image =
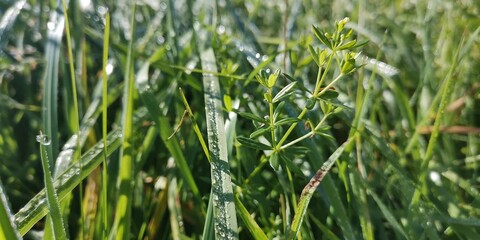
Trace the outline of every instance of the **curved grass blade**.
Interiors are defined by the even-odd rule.
[[[254,239],[267,240],[268,238],[260,227],[245,207],[236,194],[235,193],[234,197],[236,205],[239,211],[239,215],[243,221],[254,238]]]
[[[21,239],[21,237],[16,226],[13,223],[13,216],[10,210],[8,201],[1,180],[0,181],[0,239]]]
[[[335,151],[321,167],[310,181],[305,187],[302,192],[292,223],[291,229],[289,234],[288,239],[295,239],[299,231],[311,198],[319,185],[325,176],[333,165],[339,158],[344,151],[346,146],[350,143],[350,139],[345,142],[339,147]]]
[[[4,48],[8,41],[8,36],[12,27],[20,12],[24,7],[26,2],[26,0],[22,0],[18,1],[11,7],[6,11],[4,13],[1,19],[0,20],[0,55],[3,54],[3,48]]]
[[[203,74],[204,95],[205,101],[208,141],[211,160],[212,187],[213,201],[213,206],[215,234],[217,239],[238,239],[238,230],[230,171],[227,152],[228,152],[223,116],[223,112],[220,89],[218,78],[210,74]],[[213,50],[210,48],[201,53],[202,67],[205,71],[217,72],[215,57]]]
[[[41,158],[44,175],[45,188],[46,190],[48,207],[50,214],[51,225],[53,229],[54,239],[66,240],[67,236],[65,227],[62,216],[58,197],[55,188],[54,188],[52,176],[50,171],[48,155],[47,154],[46,148],[52,141],[45,135],[43,135],[41,131],[39,136],[37,136],[37,140],[40,144]]]
[[[85,178],[103,161],[103,142],[100,142],[83,154],[79,161],[72,165],[55,180],[53,184],[59,200],[61,201]],[[24,206],[20,211],[15,214],[15,222],[21,235],[26,234],[28,230],[48,213],[48,209],[46,199],[46,191],[44,188]],[[114,151],[118,149],[121,143],[121,139],[120,138],[122,134],[120,130],[114,130],[108,135],[107,140],[108,149],[107,156],[111,155]]]

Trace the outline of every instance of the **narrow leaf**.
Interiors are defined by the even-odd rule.
[[[270,150],[273,148],[269,146],[259,142],[246,137],[245,137],[240,136],[236,138],[240,143],[246,147],[247,147],[260,150]]]
[[[272,101],[274,103],[275,103],[284,98],[287,93],[295,86],[297,82],[292,82],[286,86],[279,91],[275,96]]]

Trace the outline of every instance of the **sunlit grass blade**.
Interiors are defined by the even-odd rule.
[[[44,179],[45,185],[48,208],[50,215],[51,225],[53,229],[53,239],[67,240],[67,236],[66,231],[61,212],[58,195],[54,187],[53,182],[52,176],[50,171],[48,155],[45,146],[47,146],[52,142],[49,138],[40,131],[40,135],[37,136],[37,140],[40,144],[41,158],[44,175]]]
[[[227,153],[228,151],[226,141],[226,136],[224,127],[223,112],[219,83],[218,78],[210,74],[203,74],[203,80],[206,114],[208,141],[211,160],[212,187],[213,201],[213,207],[215,232],[216,238],[221,239],[221,238],[238,239],[238,233],[236,216],[232,185],[230,174],[230,168]],[[215,57],[212,49],[208,49],[201,53],[202,64],[202,68],[207,71],[217,72]]]
[[[60,202],[66,196],[103,161],[103,141],[91,148],[82,155],[81,159],[71,166],[56,179],[53,184],[59,200]],[[24,206],[20,211],[15,214],[15,222],[21,235],[24,235],[32,226],[43,218],[48,212],[45,189],[43,189]],[[108,149],[107,156],[108,156],[118,149],[121,144],[121,130],[114,130],[108,135],[107,140]]]
[[[322,181],[333,165],[339,158],[344,151],[346,146],[350,143],[351,140],[348,140],[339,147],[335,151],[328,159],[311,179],[308,183],[303,190],[296,209],[294,218],[293,219],[291,229],[288,235],[288,239],[295,239],[301,226],[302,222],[304,218],[311,198],[315,192],[317,188]]]
[[[4,190],[3,184],[2,183],[0,179],[0,239],[21,239],[20,235],[16,226],[13,222],[13,216],[10,209],[8,200]]]
[[[112,229],[110,233],[110,239],[129,239],[130,234],[131,214],[134,168],[134,162],[133,129],[134,95],[135,95],[134,74],[134,65],[133,52],[135,36],[135,30],[136,22],[135,18],[136,10],[136,2],[133,2],[133,7],[131,15],[131,37],[128,48],[127,57],[125,65],[124,86],[124,92],[122,110],[122,147],[120,152],[120,156],[118,186],[118,197],[115,210],[115,217]]]
[[[199,128],[194,115],[186,98],[181,88],[179,89],[181,96],[182,100],[188,113],[193,125],[194,130],[200,143],[205,154],[209,162],[210,162],[210,157],[209,153],[208,148],[201,132]]]

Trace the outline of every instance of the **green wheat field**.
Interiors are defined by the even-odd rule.
[[[333,0],[276,0],[272,1],[184,0],[104,0],[2,0],[0,4],[0,240],[27,239],[400,239],[480,239],[480,3],[475,0]]]

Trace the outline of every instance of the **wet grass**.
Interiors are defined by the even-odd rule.
[[[471,1],[355,1],[345,0],[329,1],[145,1],[141,3],[101,2],[93,1],[87,7],[70,0],[66,15],[62,3],[17,0],[0,3],[0,215],[0,237],[9,239],[50,237],[78,239],[273,239],[480,239],[479,149],[480,143],[480,88],[479,7]]]

